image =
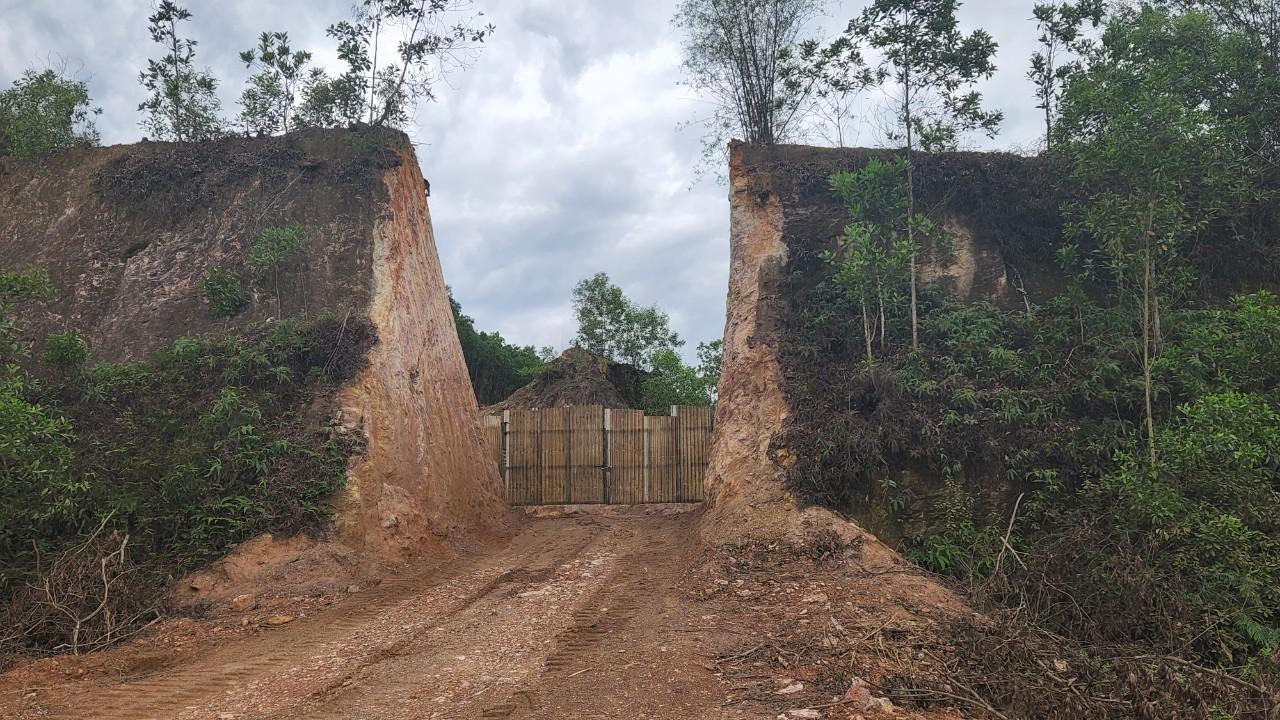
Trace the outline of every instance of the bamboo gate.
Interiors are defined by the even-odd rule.
[[[503,477],[508,501],[513,505],[601,503],[616,504],[699,502],[703,499],[703,481],[710,451],[712,416],[710,407],[673,406],[669,417],[647,416],[640,410],[608,409],[598,405],[509,411],[483,417],[486,439]]]

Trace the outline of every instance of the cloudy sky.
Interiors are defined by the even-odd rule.
[[[680,86],[680,38],[670,24],[676,0],[475,0],[498,29],[473,69],[450,77],[437,102],[420,105],[409,131],[432,189],[431,210],[446,279],[480,329],[496,329],[515,343],[566,347],[575,331],[569,294],[576,281],[603,270],[634,299],[666,308],[691,357],[695,343],[722,335],[728,264],[728,208],[725,188],[710,177],[695,183],[700,149],[697,131],[679,126],[707,114],[707,106]],[[0,82],[7,84],[29,66],[62,65],[88,81],[95,102],[104,109],[98,125],[106,144],[135,142],[141,135],[136,108],[144,94],[136,79],[147,58],[159,55],[146,31],[149,0],[0,0]],[[348,16],[351,0],[186,0],[195,18],[187,27],[199,44],[197,58],[221,79],[224,110],[231,116],[247,73],[236,57],[264,30],[287,30],[295,47],[312,50],[318,64],[339,67],[323,28]],[[969,0],[961,10],[966,29],[985,27],[1000,44],[998,75],[981,87],[991,104],[1007,114],[1000,137],[973,141],[977,147],[1020,148],[1035,144],[1041,125],[1024,72],[1035,41],[1030,0]],[[865,4],[862,0],[832,2],[827,18],[814,24],[813,35],[831,37]],[[856,138],[862,145],[880,142],[870,122]],[[883,98],[874,94],[866,98],[868,116]]]

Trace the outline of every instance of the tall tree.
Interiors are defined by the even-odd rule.
[[[1087,52],[1090,46],[1088,38],[1080,32],[1086,20],[1095,28],[1101,24],[1105,8],[1102,0],[1081,0],[1076,3],[1062,2],[1036,3],[1033,13],[1039,33],[1040,48],[1032,54],[1028,77],[1036,86],[1037,108],[1044,112],[1046,150],[1051,147],[1056,109],[1065,80],[1079,64],[1064,57],[1069,53],[1080,54]]]
[[[838,172],[831,177],[829,183],[832,190],[848,208],[851,221],[845,228],[837,249],[823,255],[835,268],[832,280],[843,296],[857,303],[861,318],[865,360],[869,366],[874,362],[874,348],[877,332],[882,349],[885,343],[889,306],[899,300],[907,280],[907,261],[916,246],[906,241],[909,230],[933,233],[933,226],[922,216],[909,217],[905,215],[906,197],[905,161],[902,157],[886,162],[873,158],[861,170]]]
[[[970,87],[980,79],[989,78],[996,70],[993,60],[998,45],[984,29],[965,34],[960,30],[957,15],[959,0],[875,0],[849,25],[845,36],[880,53],[881,73],[896,89],[893,111],[894,125],[890,132],[891,141],[902,141],[907,157],[907,218],[916,217],[914,154],[918,147],[928,152],[953,147],[960,132],[980,130],[993,137],[1003,116],[1000,112],[983,110],[981,95]],[[910,254],[910,292],[912,347],[918,348],[917,250]],[[915,245],[915,231],[908,222],[908,242]]]
[[[257,70],[249,79],[240,101],[242,108],[239,121],[247,130],[265,135],[289,131],[291,118],[303,69],[311,59],[311,53],[301,50],[295,51],[290,48],[288,34],[284,32],[262,32],[258,46],[240,53],[240,58],[247,68]]]
[[[825,6],[827,0],[681,0],[672,23],[684,33],[682,65],[688,86],[712,105],[711,115],[700,121],[708,130],[704,140],[705,156],[717,154],[729,138],[738,137],[750,143],[772,144],[788,140],[798,133],[804,105],[814,86],[812,79],[787,73],[796,57],[801,33]]]
[[[51,68],[42,71],[28,70],[7,90],[0,92],[0,156],[38,157],[78,145],[97,145],[99,138],[92,117],[101,113],[101,109],[92,107],[85,82],[69,79]]]
[[[1237,43],[1257,47],[1258,55],[1251,59],[1251,65],[1224,67],[1226,76],[1237,84],[1234,111],[1251,126],[1249,141],[1255,155],[1255,164],[1261,164],[1273,186],[1280,184],[1280,0],[1153,0],[1160,6],[1173,8],[1182,12],[1202,12],[1219,28],[1233,37]]]
[[[1109,20],[1100,45],[1089,57],[1085,69],[1072,75],[1062,99],[1062,115],[1056,130],[1060,153],[1068,162],[1068,176],[1084,199],[1068,207],[1071,233],[1095,239],[1124,296],[1132,297],[1137,310],[1148,462],[1153,472],[1157,462],[1152,371],[1160,345],[1161,308],[1171,294],[1173,270],[1188,272],[1184,260],[1189,246],[1218,218],[1237,213],[1263,196],[1249,168],[1248,125],[1232,114],[1218,114],[1218,105],[1237,85],[1223,82],[1225,69],[1253,65],[1260,48],[1238,42],[1199,13],[1176,16],[1149,6],[1139,10],[1120,9]]]
[[[197,41],[181,35],[178,23],[191,20],[191,13],[170,0],[162,0],[148,20],[151,39],[163,47],[166,54],[159,59],[149,59],[147,69],[140,73],[139,81],[151,95],[137,108],[146,113],[141,124],[154,138],[181,141],[197,141],[210,139],[222,135],[222,122],[219,116],[221,105],[216,92],[217,80],[206,70],[197,70],[194,63]]]
[[[849,36],[842,36],[828,46],[813,40],[800,42],[794,57],[783,66],[783,76],[789,86],[803,89],[810,94],[805,113],[811,133],[834,147],[844,147],[851,138],[849,124],[855,118],[854,109],[859,95],[868,88],[883,80],[882,74],[868,66],[858,45]]]
[[[366,110],[362,76],[349,70],[335,77],[331,77],[322,68],[312,68],[302,85],[301,100],[296,115],[296,125],[303,127],[318,127],[327,128],[349,126],[360,121],[365,116]]]
[[[434,100],[436,85],[451,72],[469,67],[476,59],[484,43],[496,29],[491,23],[482,23],[483,12],[472,12],[472,0],[359,0],[353,21],[343,21],[329,27],[326,34],[338,41],[338,56],[348,65],[347,80],[358,80],[367,99],[367,123],[376,126],[399,126],[408,120],[411,105],[421,99]],[[395,35],[395,52],[389,63],[380,52],[384,34]]]
[[[586,350],[614,361],[628,363],[644,369],[649,368],[655,353],[664,350],[673,350],[683,345],[677,333],[670,330],[668,315],[656,306],[640,307],[628,299],[620,288],[612,283],[606,273],[599,273],[578,283],[573,290],[573,304],[579,327],[574,343]]]

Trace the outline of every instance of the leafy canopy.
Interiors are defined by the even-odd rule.
[[[599,273],[578,283],[573,290],[573,304],[578,322],[578,331],[574,341],[577,346],[612,361],[627,363],[643,369],[649,368],[656,353],[666,350],[673,350],[683,345],[678,335],[670,329],[668,315],[656,306],[641,307],[629,300],[618,286],[612,284],[607,274]]]
[[[7,90],[0,92],[0,156],[8,155],[27,158],[45,156],[75,146],[95,146],[100,140],[92,118],[101,113],[101,108],[92,108],[87,86],[83,81],[72,80],[51,69],[40,71],[28,70]]]
[[[161,0],[155,12],[148,19],[148,28],[153,41],[161,46],[165,53],[160,59],[148,59],[147,68],[139,74],[139,81],[150,96],[137,107],[145,113],[142,125],[155,139],[181,141],[203,141],[222,136],[223,123],[220,117],[221,103],[217,94],[217,80],[211,73],[195,67],[195,50],[197,42],[180,34],[179,23],[191,20],[191,12],[169,0]]]

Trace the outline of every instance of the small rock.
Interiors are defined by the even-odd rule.
[[[890,700],[873,696],[869,685],[860,678],[854,677],[844,699],[852,705],[853,709],[865,712],[893,712],[894,708],[893,704]]]
[[[775,691],[775,694],[782,695],[791,695],[803,691],[805,685],[801,682],[794,682],[781,689]]]
[[[223,712],[218,714],[218,720],[237,720],[242,716],[235,713],[227,712]]]
[[[362,592],[362,588],[358,585],[349,585],[346,589],[347,593],[353,594]]]
[[[234,612],[241,613],[249,611],[253,609],[257,606],[256,597],[251,594],[243,594],[234,598],[230,603],[230,609]]]
[[[814,709],[792,709],[778,716],[778,720],[815,720],[822,717],[821,711]]]
[[[824,603],[828,601],[828,596],[824,593],[817,593],[815,594],[809,595],[803,598],[802,602],[807,603]]]
[[[273,626],[278,626],[290,623],[295,619],[293,616],[281,614],[279,615],[274,615],[266,620],[266,624]]]

